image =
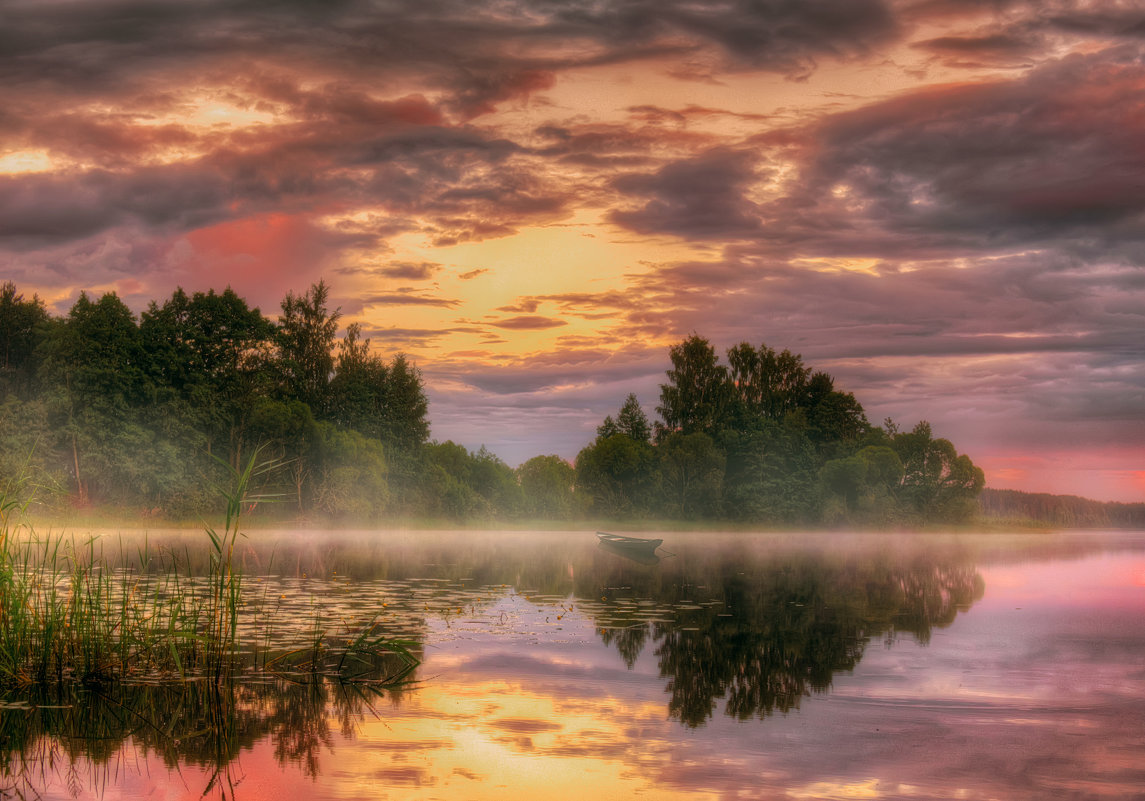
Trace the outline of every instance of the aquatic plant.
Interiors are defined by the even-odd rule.
[[[98,685],[125,679],[171,680],[206,679],[216,685],[228,684],[241,674],[304,670],[319,675],[393,683],[403,680],[418,663],[407,641],[388,636],[373,619],[356,626],[336,625],[318,611],[303,643],[286,643],[268,633],[274,618],[265,593],[245,591],[242,566],[236,562],[243,509],[264,498],[252,492],[254,482],[274,466],[258,462],[256,453],[242,470],[232,470],[232,487],[222,492],[227,507],[222,528],[205,525],[210,562],[205,575],[195,575],[190,554],[183,558],[171,551],[151,552],[146,540],[131,553],[122,542],[115,560],[106,556],[102,539],[53,534],[39,535],[30,525],[16,522],[17,505],[0,492],[0,688],[67,683]]]

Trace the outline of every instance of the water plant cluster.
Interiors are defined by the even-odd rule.
[[[274,599],[248,582],[235,554],[243,536],[240,525],[243,509],[253,502],[251,483],[263,470],[252,456],[243,471],[235,471],[232,489],[225,491],[226,511],[222,527],[206,526],[203,546],[209,555],[206,573],[191,571],[192,555],[150,550],[146,544],[109,556],[97,537],[83,539],[63,534],[39,535],[32,526],[18,521],[20,506],[0,494],[0,689],[60,684],[101,685],[125,681],[205,681],[220,687],[253,675],[318,675],[387,685],[402,681],[418,663],[407,641],[387,635],[374,620],[330,621],[318,609],[310,622],[292,627],[285,638],[273,619]]]

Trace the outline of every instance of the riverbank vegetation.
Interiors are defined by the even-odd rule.
[[[1043,527],[1105,529],[1145,529],[1145,503],[1102,502],[1077,496],[1033,493],[985,488],[978,499],[983,518],[988,521],[1007,521],[1019,525],[1039,525]]]
[[[76,683],[93,686],[123,680],[207,681],[215,685],[230,685],[239,674],[305,674],[343,678],[367,674],[386,685],[399,680],[418,663],[404,641],[383,634],[375,617],[364,620],[331,620],[317,609],[312,621],[275,621],[276,600],[248,581],[237,558],[242,510],[255,498],[248,491],[258,474],[255,452],[226,495],[225,525],[217,530],[208,526],[197,552],[151,551],[146,542],[109,554],[97,538],[79,539],[62,534],[42,536],[19,520],[17,502],[0,495],[0,691],[6,688]],[[377,676],[378,661],[396,656],[401,669]],[[206,552],[206,569],[197,563]]]
[[[296,521],[356,521],[424,517],[449,520],[672,520],[740,525],[901,527],[965,522],[976,514],[983,473],[924,421],[904,430],[891,421],[872,426],[858,400],[794,354],[744,342],[727,350],[725,364],[708,341],[696,333],[671,349],[654,421],[636,396],[630,394],[571,463],[555,455],[538,455],[514,469],[483,447],[474,452],[453,442],[431,442],[427,400],[420,372],[401,354],[387,361],[372,352],[359,324],[342,320],[339,310],[329,308],[329,288],[321,281],[299,295],[288,292],[274,321],[231,290],[173,294],[137,316],[112,292],[95,299],[82,294],[64,317],[53,317],[38,298],[25,299],[10,282],[0,289],[0,487],[27,475],[20,500],[36,497],[39,511],[154,520],[193,520],[211,512],[213,494],[255,449],[280,463],[275,489],[284,503],[250,513]]]

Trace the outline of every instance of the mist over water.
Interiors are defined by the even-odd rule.
[[[1,789],[46,798],[228,797],[293,797],[302,785],[313,798],[630,797],[963,798],[1128,797],[1144,782],[1145,638],[1138,625],[1145,608],[1145,537],[1138,533],[992,536],[666,533],[657,560],[639,560],[599,547],[592,532],[254,532],[241,545],[245,593],[272,603],[276,637],[304,632],[318,614],[350,623],[375,616],[385,631],[413,643],[421,664],[405,686],[382,689],[366,680],[335,681],[296,668],[237,682],[233,693],[213,694],[200,682],[121,682],[111,686],[7,693],[0,701]],[[193,534],[151,535],[151,545],[192,554]]]

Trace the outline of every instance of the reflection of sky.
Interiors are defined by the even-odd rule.
[[[318,777],[304,777],[298,767],[279,768],[266,741],[243,754],[235,768],[238,799],[335,798],[547,799],[968,798],[1038,799],[1050,797],[1131,798],[1145,782],[1145,644],[1139,628],[1145,608],[1145,555],[1105,554],[1071,561],[983,566],[986,596],[946,629],[935,629],[928,647],[904,637],[891,646],[873,640],[853,674],[836,674],[831,694],[805,699],[797,712],[742,723],[718,713],[704,726],[690,730],[667,717],[666,679],[660,679],[652,642],[629,671],[615,649],[602,644],[594,622],[568,599],[532,599],[508,594],[477,615],[431,619],[421,687],[364,719],[352,740],[335,733]],[[156,762],[124,760],[102,797],[198,798],[208,778],[192,768],[172,777]],[[63,781],[44,797],[67,797]]]

